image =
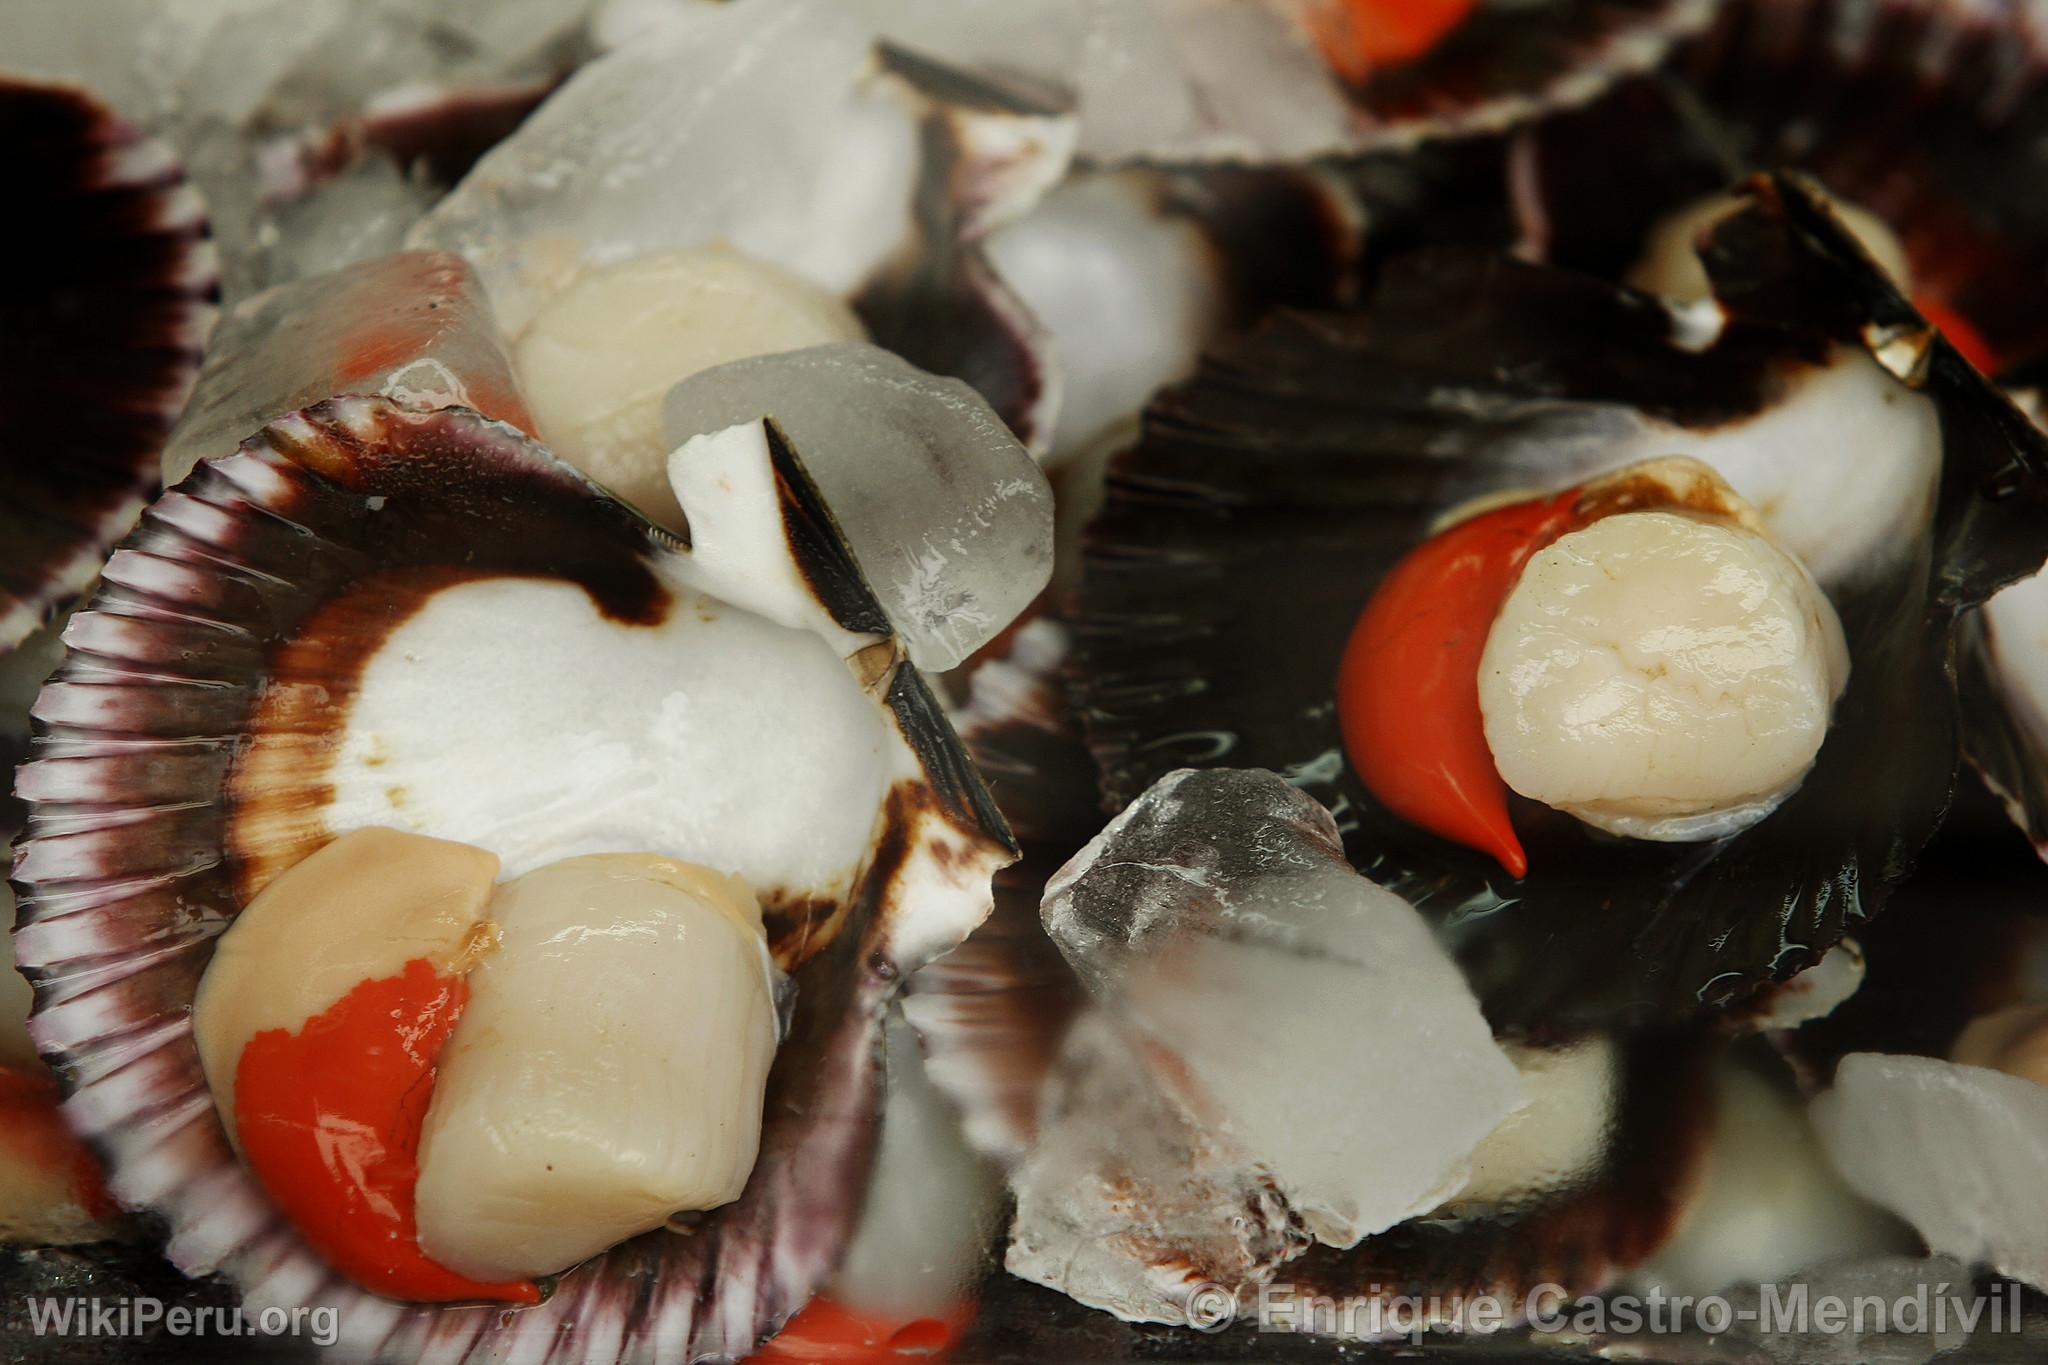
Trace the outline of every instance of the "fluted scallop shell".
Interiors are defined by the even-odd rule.
[[[37,702],[38,738],[18,782],[31,814],[14,875],[23,897],[17,955],[36,986],[35,1040],[70,1088],[66,1116],[105,1156],[115,1197],[164,1220],[170,1259],[189,1274],[224,1273],[252,1306],[330,1304],[341,1308],[345,1346],[380,1357],[671,1360],[744,1353],[807,1299],[833,1265],[858,1206],[874,1137],[880,1012],[908,969],[962,937],[988,910],[988,875],[1014,856],[1009,834],[922,680],[893,647],[844,666],[820,638],[753,619],[688,587],[685,549],[519,433],[460,408],[414,413],[377,398],[337,398],[274,422],[234,454],[208,460],[154,505],[107,565],[101,590],[68,629],[69,657]],[[459,639],[457,705],[522,721],[496,727],[494,744],[442,752],[433,737],[386,726],[367,758],[395,787],[370,822],[427,828],[494,847],[509,868],[631,839],[634,802],[675,802],[675,793],[612,786],[568,765],[537,775],[520,746],[620,700],[621,671],[591,673],[553,716],[516,714],[556,676],[604,667],[605,651],[652,636],[681,643],[672,665],[679,677],[721,648],[763,651],[734,661],[768,707],[788,699],[777,672],[789,667],[873,714],[883,778],[857,864],[809,876],[803,852],[830,834],[779,805],[738,809],[713,840],[767,829],[774,847],[752,878],[765,900],[772,951],[794,985],[794,1012],[770,1079],[760,1158],[744,1196],[687,1231],[649,1233],[565,1273],[540,1307],[514,1312],[396,1305],[339,1282],[281,1219],[230,1153],[199,1069],[188,1009],[213,940],[268,877],[362,817],[345,803],[352,725],[384,692],[408,711],[432,707],[435,682],[397,683],[432,650],[394,655],[383,645],[479,589],[582,603],[575,639],[554,639],[534,619],[486,613]],[[775,454],[782,518],[809,528],[800,558],[837,623],[881,618],[794,453]],[[475,763],[484,805],[522,782],[555,781],[560,803],[538,827],[510,810],[460,830],[435,773]],[[705,716],[712,726],[805,730],[801,714]],[[763,750],[759,760],[782,788],[804,772],[805,755]],[[717,690],[677,682],[676,706],[717,703]],[[702,766],[689,776],[713,787],[730,776]]]
[[[1992,345],[2004,369],[2025,365],[2048,350],[2041,281],[2048,270],[2048,194],[2013,168],[2026,165],[2048,112],[2048,28],[2028,0],[1959,5],[1927,0],[1737,0],[1720,7],[1710,29],[1680,47],[1655,77],[1624,82],[1587,107],[1532,125],[1522,136],[1513,174],[1528,244],[1557,262],[1614,274],[1629,265],[1654,219],[1748,171],[1803,169],[1840,197],[1873,211],[1899,235],[1918,290],[1964,317]]]
[[[217,266],[203,206],[168,149],[141,135],[82,88],[0,77],[0,174],[12,188],[10,210],[0,222],[0,426],[0,652],[12,649],[90,582],[110,546],[128,530],[156,485],[156,453],[194,383],[217,297]]]
[[[1800,185],[1762,182],[1757,206],[1719,233],[1711,259],[1726,323],[1704,347],[1677,337],[1672,315],[1647,298],[1584,277],[1470,252],[1425,253],[1390,265],[1364,313],[1285,316],[1214,355],[1196,381],[1165,394],[1148,413],[1145,439],[1113,467],[1108,507],[1093,529],[1076,624],[1078,697],[1110,800],[1123,801],[1175,766],[1261,765],[1284,773],[1337,812],[1353,862],[1436,918],[1498,1027],[1569,1030],[1627,1019],[1684,1018],[1811,965],[1852,925],[1876,914],[1944,813],[1956,766],[1956,707],[1948,646],[1957,613],[2035,566],[2048,550],[2048,527],[2032,511],[2048,469],[2042,438],[1876,275]],[[1636,408],[1702,431],[1771,400],[1773,369],[1835,346],[1873,346],[1939,406],[1946,456],[1932,525],[1900,530],[1929,546],[1838,602],[1857,661],[1817,768],[1781,812],[1745,833],[1701,845],[1595,844],[1572,822],[1518,806],[1535,871],[1522,882],[1385,816],[1343,761],[1332,698],[1338,652],[1373,583],[1445,507],[1492,487],[1566,486],[1598,459],[1601,414]]]

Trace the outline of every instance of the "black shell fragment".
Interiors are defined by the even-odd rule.
[[[1857,932],[1867,967],[1858,991],[1828,1015],[1772,1039],[1809,1093],[1826,1089],[1841,1058],[1854,1051],[1946,1057],[1964,1026],[1979,1015],[2041,998],[2048,983],[2048,872],[1982,789],[1965,781],[1952,814],[1880,921]]]
[[[2019,414],[1901,301],[1800,184],[1780,178],[1755,185],[1756,205],[1717,233],[1708,264],[1730,322],[1704,352],[1674,345],[1669,314],[1653,299],[1588,278],[1469,251],[1423,253],[1389,264],[1366,312],[1283,316],[1207,359],[1199,376],[1153,404],[1141,443],[1113,467],[1108,504],[1090,534],[1073,679],[1109,803],[1119,806],[1176,766],[1264,766],[1282,772],[1334,810],[1355,864],[1436,919],[1498,1029],[1540,1037],[1633,1020],[1684,1018],[1810,966],[1849,929],[1877,913],[1945,812],[1956,769],[1956,707],[1950,645],[1956,615],[2048,555],[2048,522],[2033,505],[2048,489],[2048,447]],[[1446,507],[1493,488],[1567,485],[1588,467],[1559,438],[1597,435],[1621,406],[1701,429],[1762,408],[1781,368],[1870,340],[1938,403],[1947,454],[1927,559],[1903,556],[1887,578],[1837,602],[1856,664],[1828,741],[1802,789],[1767,821],[1718,842],[1677,846],[1597,839],[1567,817],[1518,799],[1514,812],[1534,869],[1524,881],[1386,816],[1344,764],[1331,686],[1344,639],[1375,583]]]

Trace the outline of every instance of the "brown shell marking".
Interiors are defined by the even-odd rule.
[[[193,384],[218,297],[217,264],[202,206],[175,159],[80,88],[0,77],[0,175],[15,189],[10,209],[0,220],[0,487],[0,652],[11,648],[88,583],[108,548],[127,531],[156,485],[158,451]]]
[[[1658,65],[1676,44],[1698,32],[1713,18],[1712,0],[1584,0],[1576,3],[1482,4],[1436,47],[1416,60],[1368,72],[1350,91],[1366,127],[1359,140],[1365,151],[1381,144],[1502,130],[1547,110],[1583,105],[1615,82]]]

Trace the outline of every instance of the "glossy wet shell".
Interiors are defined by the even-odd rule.
[[[2035,177],[2012,170],[2028,164],[2048,113],[2048,35],[2035,8],[2015,0],[1956,6],[1935,0],[1740,0],[1720,7],[1712,27],[1675,50],[1660,76],[1622,81],[1595,102],[1529,127],[1511,155],[1524,238],[1548,259],[1617,276],[1641,249],[1643,234],[1657,218],[1747,172],[1797,168],[1817,176],[1834,194],[1879,214],[1903,241],[1918,292],[1937,298],[1980,330],[2010,369],[2048,353],[2048,289],[2048,200]]]
[[[202,205],[168,150],[141,136],[83,90],[0,78],[0,175],[10,187],[10,211],[0,219],[0,535],[0,651],[11,649],[90,582],[108,548],[125,533],[156,486],[156,456],[195,379],[217,298],[217,265]]]
[[[405,591],[473,578],[567,579],[615,622],[658,620],[669,591],[655,567],[674,542],[512,429],[458,409],[412,414],[379,399],[345,398],[279,420],[234,455],[206,462],[152,508],[107,566],[103,587],[70,629],[71,656],[38,702],[39,737],[18,782],[31,814],[14,875],[23,896],[17,955],[38,989],[32,1034],[70,1087],[66,1116],[106,1157],[116,1198],[164,1218],[172,1261],[192,1275],[218,1270],[242,1287],[248,1305],[338,1304],[346,1342],[389,1358],[463,1357],[501,1315],[393,1305],[339,1283],[269,1206],[229,1151],[200,1075],[188,1008],[214,938],[272,870],[315,841],[327,794],[288,762],[270,785],[248,784],[249,718],[263,707],[315,751],[346,700],[297,690],[275,670],[294,656],[319,658],[331,683],[411,609]],[[879,1017],[904,972],[909,938],[929,952],[934,917],[957,937],[986,909],[986,875],[1013,856],[1006,830],[915,671],[904,666],[874,694],[916,776],[893,788],[862,871],[843,902],[786,904],[770,935],[795,993],[790,1027],[770,1078],[760,1157],[744,1196],[683,1233],[653,1232],[566,1273],[545,1305],[507,1317],[487,1347],[537,1359],[648,1359],[743,1353],[806,1299],[832,1267],[858,1207],[874,1137]],[[782,470],[795,513],[816,516],[800,466]],[[849,561],[808,565],[816,574],[846,573]]]
[[[1368,309],[1358,315],[1284,316],[1214,355],[1196,380],[1163,396],[1148,413],[1145,439],[1114,466],[1107,509],[1093,528],[1077,626],[1077,694],[1110,802],[1123,802],[1175,766],[1266,766],[1289,776],[1336,812],[1354,863],[1437,919],[1499,1029],[1570,1029],[1652,1018],[1681,1019],[1809,966],[1854,923],[1876,914],[1942,816],[1956,764],[1956,708],[1947,655],[1954,615],[2048,554],[2048,527],[2028,507],[2048,469],[2041,438],[1871,273],[1799,187],[1784,182],[1718,236],[1712,269],[1732,322],[1705,352],[1676,345],[1668,315],[1651,301],[1580,276],[1454,251],[1390,264]],[[1786,370],[1867,338],[1907,351],[1903,368],[1939,405],[1948,458],[1931,528],[1932,570],[1921,577],[1908,558],[1838,603],[1856,661],[1829,740],[1801,791],[1770,819],[1735,837],[1693,847],[1601,843],[1545,808],[1516,806],[1534,872],[1523,882],[1392,820],[1372,801],[1341,756],[1332,686],[1339,649],[1374,583],[1446,507],[1493,488],[1570,486],[1622,407],[1702,430],[1761,408]]]

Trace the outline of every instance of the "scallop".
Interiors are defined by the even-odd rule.
[[[1558,539],[1531,559],[1493,622],[1480,663],[1479,696],[1489,747],[1508,786],[1610,833],[1645,839],[1699,841],[1734,833],[1764,818],[1796,790],[1825,740],[1836,698],[1848,680],[1848,656],[1835,611],[1802,566],[1756,530],[1679,510],[1617,512]]]
[[[1457,247],[1390,258],[1361,311],[1280,315],[1212,354],[1195,377],[1154,400],[1140,442],[1111,463],[1108,502],[1087,532],[1070,673],[1108,801],[1123,802],[1177,766],[1263,766],[1286,775],[1334,811],[1350,858],[1429,915],[1466,965],[1495,1025],[1546,1036],[1718,1009],[1815,964],[1850,928],[1877,913],[1945,812],[1957,757],[1958,700],[1946,665],[1956,612],[2037,567],[2048,537],[2023,508],[2048,472],[2048,445],[2014,406],[1911,311],[1807,183],[1783,177],[1751,182],[1745,210],[1715,226],[1706,246],[1718,298],[1694,313],[1592,277]],[[1802,652],[1803,736],[1769,772],[1735,778],[1712,800],[1783,799],[1772,813],[1694,844],[1614,838],[1531,801],[1511,808],[1531,869],[1521,879],[1392,815],[1348,763],[1334,701],[1345,641],[1379,581],[1453,511],[1483,499],[1561,492],[1629,462],[1677,454],[1696,456],[1752,500],[1761,527],[1810,572],[1839,623],[1851,666],[1822,736],[1812,726],[1834,693],[1828,630],[1811,590],[1779,572],[1803,606],[1783,616],[1819,648]],[[1567,804],[1607,798],[1524,785]]]
[[[989,910],[991,874],[1016,856],[1013,839],[912,658],[985,644],[1042,585],[1050,565],[1050,506],[1041,474],[976,397],[903,367],[865,400],[906,413],[879,452],[807,417],[802,369],[751,376],[747,415],[694,448],[726,477],[693,479],[687,450],[675,460],[689,540],[662,531],[511,426],[452,403],[450,389],[337,398],[277,415],[236,451],[201,441],[198,462],[114,554],[92,603],[67,628],[68,657],[35,704],[40,731],[18,784],[30,814],[14,872],[23,893],[16,952],[39,992],[32,1034],[74,1090],[67,1114],[107,1159],[115,1197],[163,1218],[178,1267],[233,1278],[249,1305],[335,1304],[352,1346],[395,1357],[480,1344],[481,1318],[377,1300],[343,1283],[300,1242],[236,1161],[206,1088],[187,1013],[218,936],[266,889],[348,832],[375,826],[476,846],[521,880],[599,853],[645,852],[743,880],[757,903],[767,956],[788,979],[791,1015],[769,1068],[752,1173],[737,1146],[705,1200],[737,1192],[689,1237],[655,1231],[582,1261],[491,1337],[493,1351],[552,1340],[565,1322],[602,1322],[623,1360],[667,1349],[741,1355],[807,1299],[830,1271],[851,1227],[873,1145],[881,1009],[909,970],[960,941]],[[306,295],[281,344],[242,352],[242,373],[217,376],[214,412],[257,411],[333,379],[332,333],[347,318]],[[914,620],[876,596],[898,528],[919,525],[920,507],[935,526],[979,508],[981,540],[959,535]],[[457,385],[491,373],[489,346],[479,368],[439,367]],[[422,358],[399,347],[377,359],[377,375]]]

